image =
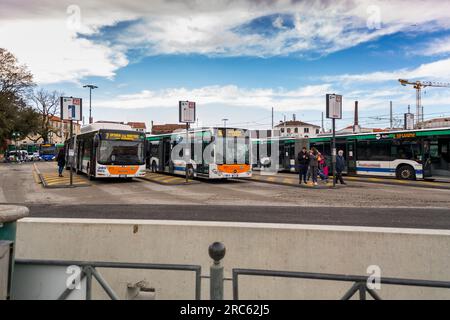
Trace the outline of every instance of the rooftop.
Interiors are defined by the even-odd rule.
[[[288,120],[290,121],[281,122],[277,125],[274,127],[292,126],[298,126],[296,127],[305,126],[310,126],[320,128],[320,126],[308,123],[302,121],[292,120]]]

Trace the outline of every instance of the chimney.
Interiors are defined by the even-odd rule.
[[[293,114],[293,121],[296,121],[296,116],[297,115]]]
[[[359,126],[358,113],[358,101],[355,101],[354,119],[353,132],[354,133],[359,133],[361,131]]]

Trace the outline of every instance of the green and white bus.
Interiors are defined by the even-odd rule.
[[[243,178],[252,177],[252,169],[250,163],[250,142],[249,131],[246,129],[208,127],[206,128],[190,129],[188,132],[188,143],[186,144],[186,134],[185,130],[168,134],[154,135],[147,136],[147,168],[154,172],[162,172],[180,175],[186,175],[186,170],[189,178],[200,177],[212,179]]]
[[[438,176],[450,176],[450,128],[438,128],[434,129],[424,129],[355,134],[336,135],[336,151],[343,150],[347,165],[347,174],[393,177],[400,179],[412,180]],[[331,153],[331,135],[326,135],[309,139],[310,147],[316,147],[320,152],[329,157]]]
[[[304,146],[308,149],[308,138],[282,137],[268,137],[266,138],[256,138],[252,139],[252,163],[254,168],[263,170],[269,167],[276,171],[281,171],[298,172],[298,163],[297,156]],[[278,162],[273,165],[272,161]],[[279,154],[273,154],[274,152]]]

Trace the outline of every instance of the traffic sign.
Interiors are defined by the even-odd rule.
[[[64,120],[70,120],[81,121],[82,119],[82,99],[80,98],[66,97],[61,97],[60,99],[61,113],[61,119]]]
[[[327,118],[336,119],[342,119],[342,95],[330,94],[326,94],[326,116]]]
[[[186,123],[194,123],[196,118],[196,104],[195,102],[185,101],[179,101],[179,122]]]

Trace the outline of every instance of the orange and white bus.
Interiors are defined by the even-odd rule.
[[[250,135],[248,129],[207,127],[209,128],[204,128],[190,129],[187,135],[185,130],[180,130],[169,134],[153,135],[147,136],[147,168],[154,172],[164,172],[179,175],[186,175],[186,169],[189,178],[200,177],[212,179],[243,178],[247,178],[252,176],[252,170],[250,162]]]
[[[66,150],[67,168],[69,169],[73,162],[73,169],[78,173],[86,173],[90,179],[99,178],[129,178],[145,176],[146,171],[145,164],[145,134],[132,130],[130,126],[110,123],[95,123],[81,128],[81,134],[75,136],[73,139],[66,142]]]

